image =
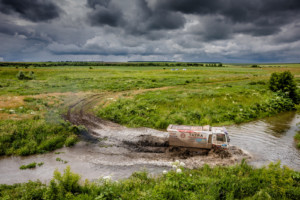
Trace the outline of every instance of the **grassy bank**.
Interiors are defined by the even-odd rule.
[[[57,97],[45,95],[47,96],[2,96],[0,104],[3,106],[0,112],[0,155],[19,155],[23,156],[51,151],[64,146],[72,146],[78,141],[77,134],[79,134],[79,128],[65,121],[61,117],[61,112],[60,108],[61,100]]]
[[[0,155],[12,155],[12,154],[24,156],[39,153],[43,153],[57,149],[63,147],[64,145],[69,146],[73,145],[77,139],[77,135],[73,134],[78,132],[77,128],[69,123],[62,121],[58,124],[54,124],[48,123],[44,120],[32,120],[20,120],[16,121],[12,120],[0,120]]]
[[[54,177],[48,185],[43,184],[38,181],[12,185],[0,185],[0,198],[5,199],[92,199],[182,199],[300,199],[300,173],[292,170],[286,167],[281,168],[279,163],[275,164],[271,164],[267,167],[255,169],[243,162],[239,165],[228,167],[217,167],[211,168],[206,165],[202,168],[191,170],[185,169],[181,167],[181,170],[173,171],[154,177],[145,172],[136,172],[130,178],[117,182],[111,181],[109,177],[105,177],[93,183],[86,181],[82,183],[79,175],[72,173],[67,167],[63,175],[57,171],[54,172]]]
[[[104,106],[100,107],[98,112],[98,116],[118,123],[133,127],[138,127],[142,126],[155,128],[164,129],[170,124],[178,124],[197,125],[202,124],[219,125],[239,123],[249,121],[255,119],[273,115],[281,112],[294,109],[294,104],[290,99],[269,91],[266,82],[239,81],[240,82],[206,84],[201,85],[193,84],[188,87],[183,86],[164,90],[159,90],[147,92],[131,97],[124,96],[116,101]]]

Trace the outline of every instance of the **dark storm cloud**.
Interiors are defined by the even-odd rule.
[[[0,0],[0,60],[94,60],[115,61],[140,60],[208,61],[245,62],[258,61],[299,61],[300,41],[300,0],[290,0],[59,0]]]
[[[95,9],[97,5],[98,5],[102,6],[107,7],[110,2],[110,0],[87,0],[87,5],[90,7]]]
[[[196,0],[179,0],[175,1],[171,0],[158,0],[154,5],[155,9],[161,9],[166,10],[177,11],[186,14],[192,14],[202,16],[206,15],[215,16],[220,15],[230,20],[233,26],[236,24],[252,24],[256,27],[249,31],[246,27],[235,30],[235,32],[248,32],[248,33],[256,36],[263,35],[269,35],[278,32],[280,28],[280,26],[288,23],[298,17],[300,12],[300,0],[250,0],[252,1],[244,0],[217,0],[213,1],[209,0],[204,0],[200,1]]]
[[[110,0],[88,0],[87,3],[88,7],[92,8],[92,12],[88,15],[91,25],[95,26],[99,26],[108,25],[113,27],[118,26],[122,19],[122,13],[121,11],[116,5],[112,4]]]
[[[0,0],[0,10],[2,13],[11,14],[18,14],[23,18],[27,19],[34,22],[38,22],[51,20],[59,17],[60,11],[59,7],[51,0]]]
[[[185,20],[182,14],[178,12],[156,9],[154,10],[150,9],[146,1],[144,0],[133,0],[128,2],[133,4],[136,8],[133,13],[129,13],[127,9],[123,7],[120,2],[111,0],[88,0],[87,3],[88,7],[92,8],[92,11],[89,13],[88,18],[90,22],[93,26],[99,26],[108,25],[112,27],[119,27],[129,33],[134,34],[150,34],[147,32],[154,30],[170,30],[179,28],[184,26]]]

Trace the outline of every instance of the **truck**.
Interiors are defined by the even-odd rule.
[[[228,133],[225,127],[212,127],[208,125],[202,126],[194,126],[180,125],[176,125],[170,124],[167,129],[169,133],[169,147],[181,147],[192,149],[203,149],[209,150],[215,148],[223,149],[227,149],[230,141]]]

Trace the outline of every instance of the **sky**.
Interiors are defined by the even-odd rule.
[[[258,62],[300,62],[300,0],[294,0],[0,0],[0,61],[113,61],[117,62],[130,61],[163,61],[196,62],[251,63]]]

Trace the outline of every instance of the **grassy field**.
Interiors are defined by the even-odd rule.
[[[270,91],[268,87],[268,80],[272,72],[281,72],[289,70],[295,77],[298,84],[300,80],[300,64],[277,64],[263,65],[259,68],[254,68],[249,64],[227,64],[223,67],[187,66],[183,64],[177,64],[173,66],[166,66],[167,63],[156,64],[157,66],[124,66],[116,64],[109,66],[69,66],[58,66],[59,63],[31,64],[25,68],[19,63],[10,63],[10,66],[0,66],[0,155],[9,155],[13,154],[26,155],[51,151],[64,145],[69,146],[76,142],[79,128],[64,121],[61,117],[70,103],[85,96],[101,93],[104,97],[98,102],[94,112],[100,117],[133,127],[146,126],[164,130],[168,124],[217,125],[239,123],[276,114],[280,112],[293,109],[294,105],[290,100]],[[26,76],[30,71],[34,72],[35,80],[20,80],[15,76],[22,70]]]
[[[158,176],[154,177],[145,172],[136,172],[130,178],[116,182],[110,180],[110,177],[104,177],[95,182],[91,183],[87,181],[83,184],[79,175],[72,172],[68,166],[63,174],[57,171],[54,172],[54,176],[49,185],[45,185],[39,181],[12,185],[0,185],[0,199],[53,199],[79,199],[84,199],[88,200],[97,199],[172,199],[203,199],[207,200],[220,199],[300,199],[300,173],[292,170],[286,167],[281,168],[279,163],[274,164],[272,163],[267,167],[255,169],[243,162],[239,165],[228,167],[217,167],[211,168],[207,165],[198,169],[189,170],[182,167],[170,171]]]

